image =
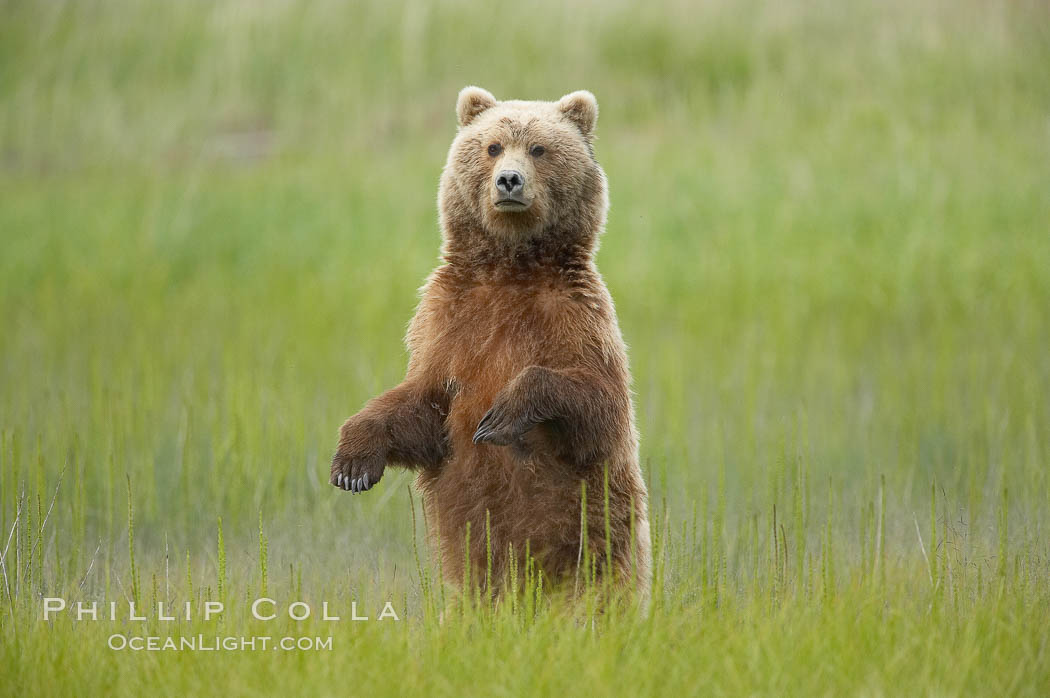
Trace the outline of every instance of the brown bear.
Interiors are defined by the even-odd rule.
[[[410,357],[404,382],[370,401],[343,425],[331,470],[331,484],[349,492],[363,492],[377,485],[387,464],[415,469],[446,580],[455,586],[463,583],[468,521],[471,583],[484,585],[491,565],[491,593],[499,592],[515,562],[522,571],[527,545],[547,584],[567,589],[582,559],[581,490],[586,487],[588,553],[599,575],[604,574],[607,543],[615,587],[645,598],[649,590],[650,546],[646,488],[640,471],[627,357],[611,297],[593,261],[609,204],[605,176],[592,147],[598,108],[592,93],[576,91],[555,102],[497,100],[486,90],[468,86],[458,95],[458,128],[440,181],[439,202],[443,263],[428,277],[406,339]],[[606,477],[610,537],[606,542]]]

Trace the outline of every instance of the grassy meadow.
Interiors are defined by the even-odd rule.
[[[0,2],[0,552],[0,695],[388,694],[469,695],[1049,695],[1050,687],[1050,10],[1041,2],[750,2],[663,0],[474,5],[463,2]],[[552,99],[584,87],[599,98],[597,154],[609,177],[612,208],[598,258],[630,350],[654,535],[655,589],[648,615],[617,611],[592,618],[548,604],[541,590],[496,608],[451,602],[425,549],[425,522],[410,474],[390,469],[377,489],[353,498],[326,484],[339,425],[370,397],[400,381],[407,360],[402,338],[424,277],[437,263],[436,183],[455,129],[455,96],[463,85],[480,84],[501,98]],[[138,651],[108,649],[111,635],[332,637],[331,649],[307,651]],[[119,620],[42,619],[43,597],[122,604]],[[223,599],[222,618],[160,621],[156,605]],[[280,618],[253,621],[247,606],[260,595],[276,599]],[[311,603],[315,616],[293,623],[283,611],[296,599]],[[323,600],[342,612],[342,623],[317,618]],[[127,620],[127,600],[146,606],[146,621]],[[349,622],[351,599],[373,620]],[[389,599],[401,621],[375,619]]]

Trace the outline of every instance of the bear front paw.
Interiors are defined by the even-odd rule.
[[[487,443],[492,445],[505,446],[514,442],[538,424],[540,420],[534,418],[529,409],[516,409],[511,406],[510,401],[497,399],[495,403],[482,418],[472,439],[475,444]]]
[[[334,486],[352,493],[364,492],[372,488],[382,477],[385,467],[385,460],[381,455],[375,454],[366,455],[350,453],[341,448],[334,457],[331,469],[330,483]]]

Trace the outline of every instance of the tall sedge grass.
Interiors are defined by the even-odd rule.
[[[1040,669],[1040,637],[1045,631],[1038,619],[1048,608],[1044,543],[1030,539],[1011,544],[1006,524],[1008,502],[1005,491],[996,512],[998,545],[990,551],[942,517],[935,518],[932,567],[920,535],[918,544],[904,549],[884,549],[875,522],[882,519],[869,507],[865,519],[869,527],[862,533],[872,548],[843,566],[832,553],[840,535],[837,519],[828,517],[819,554],[800,555],[794,536],[807,537],[805,528],[791,531],[773,501],[764,527],[769,529],[767,544],[752,534],[738,554],[725,554],[712,536],[696,532],[717,530],[717,514],[680,517],[670,508],[654,508],[654,594],[647,608],[610,602],[612,590],[595,557],[584,552],[576,603],[566,595],[551,595],[541,571],[530,554],[520,575],[513,566],[504,581],[508,591],[497,599],[491,593],[491,546],[487,547],[486,578],[467,577],[457,590],[446,586],[425,548],[414,546],[416,578],[376,582],[376,588],[342,588],[316,576],[304,587],[301,570],[284,583],[267,583],[268,544],[259,514],[259,544],[254,559],[245,559],[227,574],[226,540],[220,519],[213,549],[217,588],[194,586],[194,570],[209,551],[187,552],[184,582],[172,581],[165,557],[136,568],[133,488],[130,486],[126,536],[129,542],[129,568],[106,570],[120,590],[117,622],[75,621],[63,613],[49,622],[41,621],[42,597],[56,595],[71,602],[96,600],[106,596],[63,578],[56,545],[43,547],[43,553],[34,553],[36,537],[29,538],[28,549],[14,548],[10,554],[21,561],[23,581],[4,594],[6,650],[24,656],[46,656],[60,646],[75,656],[74,665],[103,659],[109,665],[116,656],[104,647],[112,632],[180,637],[289,633],[296,637],[334,638],[333,653],[387,652],[359,644],[367,638],[393,647],[410,638],[448,644],[454,653],[476,653],[479,641],[512,647],[521,633],[542,633],[550,652],[596,643],[619,648],[606,655],[595,646],[596,662],[614,661],[622,653],[667,659],[661,647],[668,632],[682,642],[694,625],[697,633],[722,632],[743,622],[757,648],[766,647],[777,632],[801,633],[799,623],[809,624],[810,632],[830,632],[843,614],[852,615],[858,642],[884,636],[889,626],[908,618],[903,631],[911,639],[937,637],[941,632],[963,633],[963,646],[954,650],[975,653],[968,658],[977,674],[951,679],[949,664],[927,686],[1015,690],[1037,687],[1046,678]],[[270,596],[280,609],[304,600],[315,608],[324,600],[346,620],[350,601],[357,603],[353,613],[371,617],[367,624],[321,623],[315,617],[299,623],[284,616],[265,624],[249,617],[249,606],[255,598]],[[27,668],[12,675],[25,687],[61,686],[75,675],[44,679]],[[978,660],[978,652],[994,652],[1000,669],[1020,661],[1019,674],[1009,672],[992,680],[976,667],[987,667],[988,656]],[[376,631],[381,603],[392,599],[400,617],[394,630]],[[814,687],[800,677],[749,679],[745,685]],[[135,690],[134,661],[116,654],[123,690]],[[200,618],[204,601],[227,600],[225,613],[215,621]],[[125,605],[138,599],[137,575],[146,574],[151,580],[149,604]],[[31,520],[16,520],[10,538],[24,546]],[[160,618],[188,601],[195,607],[189,620],[176,613],[174,624]],[[890,691],[895,674],[888,670],[868,679]],[[1008,636],[989,631],[990,616],[1015,628]],[[686,680],[673,674],[647,677],[661,686]],[[765,671],[784,670],[775,655],[762,659]],[[836,645],[840,662],[866,662]],[[171,675],[179,685],[195,685],[188,675]],[[360,571],[348,570],[351,585],[363,583]],[[985,577],[988,560],[995,559],[992,584]],[[487,677],[478,685],[500,685],[499,677]],[[322,667],[330,660],[327,654],[314,657]],[[96,677],[87,685],[102,687],[108,684]],[[231,660],[236,666],[251,661],[241,656]],[[128,613],[142,614],[143,621],[130,621]],[[447,600],[454,600],[456,613],[450,615]],[[44,526],[38,536],[55,536]],[[87,576],[100,580],[102,569]]]

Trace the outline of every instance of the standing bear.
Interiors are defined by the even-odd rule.
[[[410,357],[404,382],[370,401],[343,425],[331,470],[331,485],[356,494],[376,486],[388,464],[415,469],[446,581],[459,586],[470,573],[472,584],[485,585],[491,563],[491,593],[498,593],[513,569],[523,570],[526,548],[543,574],[545,588],[573,589],[582,552],[582,522],[586,518],[588,554],[600,576],[610,569],[614,587],[644,600],[649,591],[650,545],[646,487],[640,471],[627,356],[610,295],[593,261],[608,209],[606,179],[592,148],[598,108],[592,93],[575,91],[556,102],[496,100],[487,90],[468,86],[458,95],[458,128],[438,187],[443,263],[428,277],[406,336]],[[582,490],[586,489],[586,517],[581,515]],[[464,570],[467,551],[471,570]]]

